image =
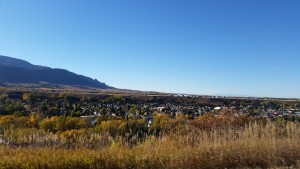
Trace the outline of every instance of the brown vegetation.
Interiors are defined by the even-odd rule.
[[[15,145],[6,146],[4,145],[0,147],[0,168],[95,168],[211,168],[252,168],[299,167],[297,163],[300,159],[300,128],[299,123],[279,121],[273,122],[260,120],[241,118],[233,116],[220,116],[216,117],[210,116],[203,117],[192,121],[188,121],[185,116],[179,116],[175,119],[169,119],[162,115],[155,117],[157,122],[152,126],[152,130],[160,128],[160,133],[146,133],[142,138],[138,131],[135,133],[122,130],[123,121],[118,120],[112,121],[104,121],[95,128],[85,129],[76,129],[61,131],[54,133],[41,129],[29,128],[23,128],[7,131],[5,137],[11,140]],[[136,121],[135,127],[142,122]],[[110,126],[116,126],[112,130]]]

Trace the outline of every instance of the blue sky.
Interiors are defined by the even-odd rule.
[[[300,8],[300,1],[295,0],[151,0],[18,0],[0,0],[0,54],[23,59],[35,64],[67,69],[76,73],[92,77],[115,87],[151,91],[199,94],[234,94],[254,96],[293,97],[300,97]]]

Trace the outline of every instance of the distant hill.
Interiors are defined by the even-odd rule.
[[[76,74],[67,70],[61,69],[54,69],[47,67],[32,64],[26,61],[5,56],[0,56],[0,83],[35,83],[46,82],[54,84],[70,85],[75,86],[82,86],[98,88],[104,89],[113,88],[103,83],[99,82],[98,80],[94,79],[81,75]]]

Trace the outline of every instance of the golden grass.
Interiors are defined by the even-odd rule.
[[[96,149],[78,148],[70,149],[50,147],[44,148],[38,147],[16,148],[11,148],[4,146],[0,147],[0,168],[16,169],[29,168],[43,168],[47,169],[62,168],[70,169],[119,168],[194,168],[203,168],[207,169],[214,168],[270,168],[299,167],[300,153],[300,127],[294,123],[289,123],[279,126],[272,123],[261,125],[254,123],[241,128],[232,127],[221,129],[201,130],[189,128],[187,133],[175,132],[167,134],[163,134],[159,137],[149,136],[142,142],[134,147],[129,147],[123,144],[121,140],[112,141],[111,146],[101,149]]]

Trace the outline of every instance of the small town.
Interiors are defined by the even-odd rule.
[[[122,119],[144,119],[148,122],[153,120],[153,115],[162,114],[167,115],[171,118],[175,118],[179,114],[183,114],[189,119],[195,119],[206,114],[217,116],[221,114],[228,114],[236,116],[248,116],[264,118],[273,120],[277,118],[298,122],[300,115],[300,101],[295,100],[289,101],[261,98],[235,98],[204,96],[177,95],[165,96],[111,96],[107,95],[101,96],[73,95],[66,93],[53,93],[48,94],[42,93],[12,92],[11,94],[3,93],[0,97],[0,115],[9,115],[18,114],[27,116],[33,114],[39,114],[46,118],[54,116],[65,116],[78,117],[90,119],[92,124],[96,124],[96,118],[100,116],[113,116]]]

